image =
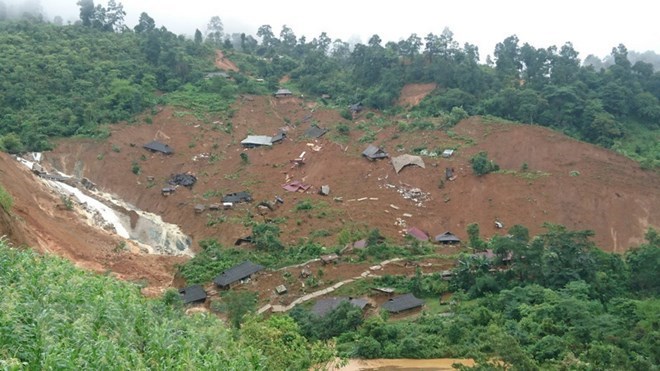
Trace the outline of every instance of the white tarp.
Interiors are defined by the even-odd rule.
[[[416,165],[425,168],[425,165],[421,157],[407,154],[406,154],[392,158],[392,163],[394,167],[396,172],[399,173],[403,167],[410,165]]]

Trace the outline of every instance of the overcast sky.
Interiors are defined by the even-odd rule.
[[[660,34],[657,29],[657,16],[660,12],[660,5],[654,0],[630,0],[613,3],[597,0],[557,0],[541,2],[530,0],[478,0],[436,1],[408,0],[387,2],[383,0],[376,1],[354,0],[303,1],[293,0],[241,0],[231,1],[209,0],[117,0],[125,6],[127,25],[133,28],[141,12],[147,12],[159,27],[163,25],[174,33],[192,35],[197,27],[203,32],[211,16],[217,15],[222,19],[227,33],[240,32],[255,35],[259,26],[269,24],[278,37],[283,24],[289,26],[298,37],[305,35],[309,41],[324,31],[333,39],[368,41],[371,35],[378,34],[384,42],[404,39],[414,32],[422,38],[431,32],[437,35],[447,26],[454,34],[454,38],[461,44],[468,42],[478,45],[482,59],[493,54],[495,44],[514,34],[520,39],[520,46],[526,41],[538,49],[554,45],[560,46],[571,40],[582,61],[590,53],[604,58],[614,46],[622,43],[630,50],[641,52],[651,50],[660,53]],[[39,0],[49,20],[58,14],[66,20],[76,20],[78,16],[77,0]],[[107,5],[107,0],[95,0],[95,4]],[[20,0],[3,0],[8,4]]]

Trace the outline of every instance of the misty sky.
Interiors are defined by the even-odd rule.
[[[407,0],[394,2],[355,0],[304,1],[292,0],[242,0],[230,1],[208,0],[116,0],[122,3],[127,14],[126,23],[130,28],[134,26],[141,12],[146,11],[159,26],[163,25],[176,34],[192,35],[197,27],[204,33],[210,16],[219,15],[225,26],[225,33],[244,32],[255,35],[259,26],[269,24],[277,36],[285,23],[298,37],[305,35],[309,41],[324,31],[333,39],[367,42],[371,35],[378,34],[383,42],[400,40],[415,32],[422,38],[430,32],[440,34],[446,26],[453,31],[455,39],[461,44],[469,42],[478,46],[483,60],[486,55],[492,55],[496,43],[513,34],[517,35],[521,43],[528,42],[535,47],[544,48],[553,45],[561,46],[567,41],[571,41],[583,60],[589,53],[602,57],[610,54],[612,48],[622,42],[629,50],[641,52],[651,50],[660,53],[660,38],[655,27],[657,14],[660,14],[660,4],[646,0],[629,0],[617,3],[589,0],[557,0],[544,2],[517,0],[484,0],[436,1]],[[58,14],[66,20],[75,21],[78,17],[77,0],[41,0],[41,5],[49,20]],[[107,0],[95,0],[95,4],[107,5]],[[8,4],[20,0],[3,0]]]

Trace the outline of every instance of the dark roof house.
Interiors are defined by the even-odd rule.
[[[379,159],[388,157],[388,154],[382,149],[378,147],[373,145],[369,145],[361,154],[371,160]]]
[[[424,301],[415,297],[412,293],[410,293],[394,297],[383,304],[382,303],[382,308],[385,309],[391,313],[398,313],[423,306]]]
[[[207,294],[201,285],[194,285],[179,289],[179,293],[181,298],[185,304],[196,303],[202,303],[206,300]]]
[[[363,298],[336,297],[328,297],[330,298],[319,299],[314,305],[311,310],[311,312],[319,316],[324,316],[341,305],[343,302],[347,302],[356,307],[363,309],[368,305],[368,300]]]
[[[328,130],[328,129],[317,127],[319,126],[312,126],[305,132],[305,136],[312,138],[319,138],[329,131]]]
[[[245,261],[245,262],[226,270],[221,273],[214,279],[214,283],[221,288],[229,288],[232,284],[250,277],[252,275],[264,269],[262,265],[255,264],[249,261]]]
[[[166,144],[159,142],[154,140],[144,145],[143,148],[150,150],[154,152],[160,152],[166,154],[172,154],[174,153],[173,149]]]
[[[445,233],[435,236],[434,241],[440,243],[445,244],[449,244],[460,243],[460,239],[455,235],[450,232],[445,232]]]
[[[222,71],[217,71],[215,72],[210,72],[206,74],[204,78],[207,79],[218,77],[229,79],[230,77],[231,76],[227,73]]]

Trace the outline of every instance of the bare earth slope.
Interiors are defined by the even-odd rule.
[[[42,253],[50,253],[65,257],[81,267],[102,273],[111,271],[120,278],[133,281],[144,281],[151,288],[144,293],[159,293],[164,288],[171,286],[173,278],[173,265],[184,260],[179,258],[156,257],[115,250],[121,240],[120,238],[90,226],[81,221],[75,212],[64,208],[60,198],[34,176],[28,169],[6,154],[0,152],[0,183],[12,196],[15,204],[10,215],[0,209],[0,235],[7,235],[15,245],[27,245]]]
[[[394,126],[378,129],[376,143],[381,144],[394,156],[422,146],[430,149],[451,145],[461,146],[453,158],[423,157],[427,168],[408,167],[396,174],[389,160],[370,162],[359,154],[367,146],[356,141],[363,134],[351,123],[351,141],[333,142],[333,131],[316,141],[302,136],[312,120],[324,128],[344,121],[336,112],[293,98],[279,100],[267,97],[255,97],[238,102],[230,134],[169,108],[162,110],[149,125],[115,125],[108,141],[64,140],[46,159],[51,165],[67,173],[90,178],[106,191],[113,192],[142,209],[162,215],[166,221],[177,224],[196,241],[213,236],[227,245],[250,232],[243,224],[249,212],[258,220],[284,218],[282,240],[291,243],[322,229],[330,233],[323,241],[330,246],[336,244],[338,232],[345,228],[365,226],[378,229],[388,237],[399,238],[403,220],[407,226],[416,226],[434,235],[449,230],[464,238],[466,225],[478,222],[485,238],[505,230],[495,230],[494,221],[500,220],[508,227],[518,223],[529,227],[532,233],[541,232],[543,222],[559,223],[573,229],[593,229],[596,233],[595,242],[605,250],[620,252],[642,241],[647,226],[660,226],[659,174],[641,171],[636,163],[605,149],[579,142],[544,128],[535,126],[489,123],[473,117],[454,128],[451,137],[441,131],[398,133]],[[256,201],[271,200],[278,194],[286,202],[279,209],[263,217],[258,214],[254,204],[243,204],[232,210],[194,214],[193,205],[219,202],[219,194],[249,190]],[[290,122],[288,139],[272,148],[243,149],[239,143],[248,134],[273,135]],[[468,159],[482,149],[506,171],[481,177],[472,175]],[[200,179],[192,189],[179,188],[173,196],[163,197],[160,193],[170,174],[191,171]],[[171,156],[149,153],[140,146],[159,137],[177,152]],[[306,194],[285,192],[280,186],[288,180],[301,180],[314,186]],[[418,187],[429,197],[424,202],[415,202],[403,198],[396,189]],[[308,212],[294,211],[294,204],[303,199],[327,203]],[[439,187],[446,167],[454,167],[458,178]],[[305,152],[306,165],[292,169],[290,160]],[[322,184],[332,187],[329,198],[315,194]],[[140,176],[131,172],[133,161],[141,167]],[[240,153],[248,154],[249,164],[242,164]],[[524,174],[520,170],[524,162],[530,171]],[[341,197],[344,202],[334,202],[332,197]]]

